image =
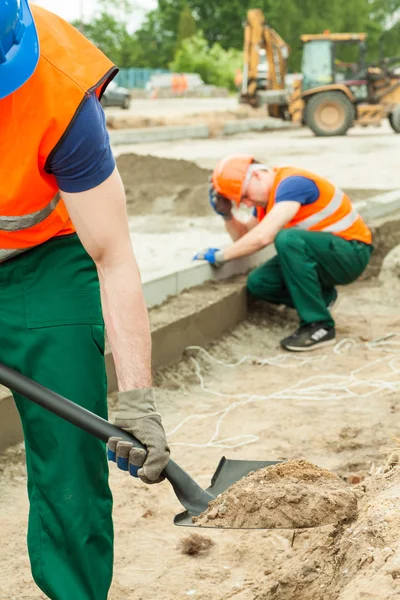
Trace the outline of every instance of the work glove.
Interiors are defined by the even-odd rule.
[[[232,202],[224,197],[217,193],[212,183],[210,182],[209,192],[209,196],[210,204],[213,209],[216,213],[224,218],[224,220],[228,221],[232,219]]]
[[[126,431],[132,435],[145,446],[146,450],[134,447],[132,443],[125,441],[120,437],[111,437],[108,442],[108,459],[116,463],[121,470],[128,471],[133,475],[137,475],[143,482],[149,484],[158,483],[164,480],[162,473],[168,463],[170,452],[160,415],[156,410],[154,388],[147,388],[118,393],[120,409],[115,418],[115,425]]]
[[[223,251],[217,248],[208,248],[202,251],[201,251],[194,256],[193,260],[204,260],[209,262],[213,266],[218,267],[222,266],[225,262]]]

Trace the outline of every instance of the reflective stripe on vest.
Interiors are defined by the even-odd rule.
[[[0,263],[1,263],[11,258],[31,249],[33,247],[27,247],[29,248],[17,249],[0,249]]]
[[[344,231],[350,227],[356,222],[359,217],[358,212],[353,208],[351,212],[338,221],[324,228],[320,231],[335,233],[339,232]]]
[[[61,199],[60,193],[57,193],[50,203],[42,209],[32,213],[19,216],[0,216],[0,230],[3,231],[13,232],[28,229],[38,224],[47,218],[57,206]],[[0,253],[5,252],[4,250],[0,250]],[[0,258],[1,260],[1,253]]]
[[[307,230],[321,222],[336,212],[340,207],[344,198],[344,192],[336,187],[334,195],[332,199],[327,206],[318,212],[314,214],[300,222],[296,226],[297,228]],[[325,227],[323,231],[326,231]]]
[[[279,185],[288,178],[298,176],[303,177],[315,183],[319,191],[319,198],[312,204],[300,205],[299,210],[290,222],[286,224],[286,228],[297,228],[303,230],[317,231],[331,233],[347,240],[356,240],[370,245],[372,241],[371,232],[362,218],[353,207],[347,194],[326,179],[305,170],[292,167],[274,168],[276,176],[268,197],[266,208],[257,207],[257,217],[260,222],[274,206]]]

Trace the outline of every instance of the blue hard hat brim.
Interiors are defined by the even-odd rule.
[[[5,98],[20,88],[33,74],[38,64],[40,52],[38,35],[32,14],[27,0],[21,0],[21,5],[23,18],[22,19],[25,26],[25,30],[20,43],[17,47],[14,47],[14,52],[10,52],[11,56],[6,62],[0,65],[0,99]]]

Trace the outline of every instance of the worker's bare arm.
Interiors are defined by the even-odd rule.
[[[62,196],[81,242],[95,263],[99,274],[103,312],[106,328],[116,367],[120,391],[151,387],[151,340],[148,316],[142,290],[140,275],[132,247],[129,232],[124,188],[117,169],[104,183],[88,191],[77,193],[62,192]]]
[[[271,244],[272,244],[278,232],[288,223],[292,220],[300,208],[300,203],[293,201],[284,201],[275,205],[265,218],[231,246],[223,250],[224,260],[231,260],[254,253]]]
[[[258,224],[258,220],[254,217],[252,217],[246,222],[241,221],[237,219],[232,215],[232,219],[225,221],[226,229],[230,236],[234,243],[245,235]]]

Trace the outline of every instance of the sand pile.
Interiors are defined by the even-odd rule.
[[[269,561],[268,567],[260,581],[251,588],[251,600],[400,600],[400,513],[399,509],[400,497],[400,467],[390,461],[385,469],[365,480],[362,496],[359,502],[359,512],[355,521],[348,525],[339,524],[334,527],[301,532],[292,542],[290,550],[282,557]]]
[[[119,156],[117,163],[120,172],[126,189],[128,212],[132,216],[152,214],[164,214],[172,216],[208,216],[212,214],[208,201],[208,192],[210,171],[198,167],[195,163],[183,160],[166,159],[132,154]]]
[[[357,514],[357,493],[335,475],[304,460],[293,460],[255,471],[233,485],[210,504],[208,509],[193,521],[199,526],[235,528],[301,528],[314,527],[355,518]]]

